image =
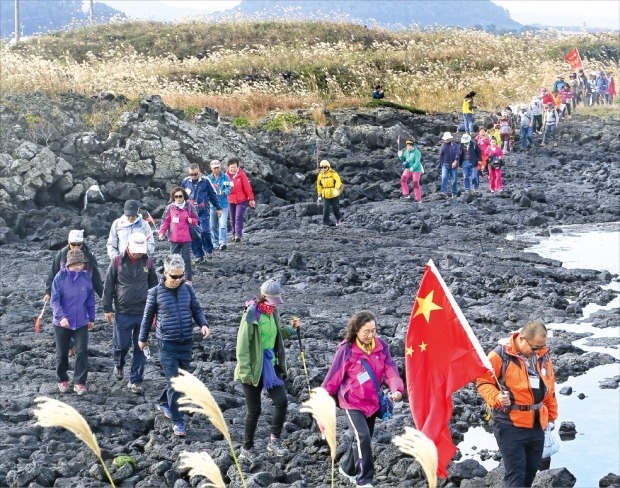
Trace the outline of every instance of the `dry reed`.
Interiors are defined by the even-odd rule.
[[[192,452],[184,451],[179,456],[180,462],[180,468],[185,469],[190,468],[189,472],[189,476],[203,476],[212,482],[205,486],[213,486],[217,488],[225,488],[225,484],[218,466],[217,465],[209,454],[205,452],[194,453]]]
[[[436,488],[437,482],[437,478],[438,456],[435,444],[425,435],[422,432],[410,427],[405,427],[405,434],[395,437],[392,441],[399,449],[402,452],[413,457],[422,467],[428,481],[429,488]]]

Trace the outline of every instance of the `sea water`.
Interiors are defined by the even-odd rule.
[[[577,478],[576,487],[597,487],[600,479],[608,473],[620,474],[620,391],[616,389],[600,389],[598,383],[604,379],[620,375],[620,364],[616,363],[596,367],[577,377],[572,377],[556,387],[559,406],[559,417],[556,424],[557,429],[563,420],[575,423],[577,434],[575,439],[562,441],[560,451],[552,457],[551,467],[565,467]],[[562,266],[569,268],[583,268],[609,271],[616,276],[620,273],[620,222],[587,226],[564,226],[561,233],[553,234],[546,239],[531,235],[509,236],[521,240],[530,240],[533,245],[524,251],[534,252],[544,257],[562,261]],[[587,320],[597,309],[614,310],[620,307],[619,296],[604,306],[589,303],[583,310],[583,318],[572,324],[547,324],[549,329],[560,329],[576,332],[593,334],[588,337],[620,337],[620,314],[616,326],[602,329],[593,327]],[[481,462],[479,455],[481,449],[497,450],[496,439],[481,426],[469,430],[458,447],[463,454],[463,459],[474,458],[490,471],[499,463],[490,459]],[[581,338],[572,344],[588,352],[600,352],[609,354],[618,359],[620,355],[618,347],[587,346],[588,338]],[[620,290],[620,283],[617,276],[605,288]],[[572,386],[572,395],[560,395],[559,390],[564,386]],[[577,397],[580,393],[586,394],[582,401]]]

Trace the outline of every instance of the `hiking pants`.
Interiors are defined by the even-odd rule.
[[[193,276],[190,249],[192,243],[188,242],[182,243],[178,243],[170,242],[170,253],[175,254],[179,254],[182,256],[185,266],[185,280],[191,281]]]
[[[473,125],[474,122],[473,118],[473,114],[463,114],[464,122],[464,129],[467,134],[471,134],[474,130]]]
[[[531,487],[542,458],[544,446],[544,432],[537,423],[534,428],[515,427],[511,424],[495,422],[493,426],[493,431],[503,458],[505,470],[504,481],[504,487]]]
[[[404,170],[401,179],[401,189],[404,196],[409,196],[409,191],[408,182],[411,178],[415,200],[420,203],[421,199],[421,192],[420,181],[422,173],[416,172],[412,172],[409,170]]]
[[[122,370],[125,365],[125,360],[129,349],[133,346],[132,351],[133,355],[129,379],[132,384],[142,384],[146,360],[143,352],[138,346],[138,339],[142,319],[142,315],[117,313],[115,317],[112,340],[113,346],[113,357],[115,366]]]
[[[210,213],[209,208],[201,208],[198,213],[200,233],[192,233],[192,237],[191,248],[193,253],[196,258],[204,258],[205,252],[209,254],[213,252],[213,244],[211,238]]]
[[[236,204],[229,202],[229,208],[231,225],[233,236],[241,238],[243,233],[244,215],[250,203],[247,200]]]
[[[227,206],[221,208],[221,215],[217,217],[217,210],[215,207],[211,207],[210,212],[212,245],[216,247],[220,245],[226,245],[227,243],[228,208]]]
[[[171,413],[171,420],[176,423],[184,419],[183,413],[179,412],[178,400],[182,394],[172,388],[170,380],[175,377],[179,376],[179,369],[189,371],[192,354],[192,349],[193,341],[191,340],[183,343],[158,340],[160,352],[159,357],[162,369],[167,380],[167,384],[164,388],[160,396],[159,402],[168,406]]]
[[[257,386],[249,384],[242,384],[245,398],[246,407],[244,448],[249,449],[254,447],[254,439],[259,417],[261,413],[261,399],[263,388],[262,377]],[[281,434],[286,415],[288,403],[286,389],[284,385],[274,387],[266,391],[273,403],[274,409],[272,417],[271,434],[275,437],[279,438]]]
[[[540,115],[534,115],[532,121],[532,131],[534,132],[542,130],[543,127],[542,114],[538,114]]]
[[[68,373],[69,361],[68,356],[71,338],[75,341],[75,351],[74,384],[86,385],[88,370],[88,342],[89,338],[88,327],[85,325],[75,330],[55,326],[56,352],[56,371],[59,382],[69,381]]]
[[[330,199],[323,198],[323,224],[329,225],[330,221],[330,208],[333,213],[337,223],[341,220],[341,214],[339,208],[339,197],[335,197]]]
[[[531,127],[521,127],[520,131],[521,147],[522,149],[526,149],[528,145],[529,144],[533,144],[532,131]]]
[[[488,164],[489,175],[489,187],[491,192],[500,191],[503,189],[502,174],[502,168],[496,169],[489,165]]]
[[[547,124],[545,125],[543,137],[542,144],[546,143],[547,136],[549,132],[554,141],[557,141],[557,126],[554,122],[554,124]]]
[[[357,410],[345,409],[345,415],[353,436],[342,458],[341,465],[344,472],[351,476],[357,476],[357,485],[372,484],[375,472],[371,441],[374,430],[376,416],[366,417],[361,411]]]

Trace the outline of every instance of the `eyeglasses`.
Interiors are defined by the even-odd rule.
[[[178,199],[184,199],[184,195],[180,194],[178,194],[173,196],[175,197],[173,198]]]
[[[329,166],[320,166],[321,171],[322,170],[327,169],[329,169]]]
[[[195,173],[189,173],[189,176],[194,177],[200,176],[199,175],[199,173],[197,172]]]
[[[534,346],[529,342],[525,336],[522,336],[523,338],[527,343],[533,352],[535,352],[547,347],[546,344],[539,346]]]
[[[68,244],[72,247],[82,247],[83,243],[70,243]]]
[[[179,275],[175,275],[169,274],[167,275],[173,280],[181,280],[184,276],[184,274]]]

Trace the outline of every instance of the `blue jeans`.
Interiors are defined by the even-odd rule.
[[[228,206],[222,208],[221,215],[219,218],[217,215],[217,209],[211,207],[210,212],[212,246],[218,246],[223,244],[227,244],[227,232],[228,210]]]
[[[471,189],[472,183],[474,183],[474,188],[477,189],[478,188],[477,171],[477,166],[473,164],[469,161],[465,160],[462,167],[464,183],[465,190],[469,192]]]
[[[205,252],[209,254],[213,252],[213,244],[211,238],[210,215],[209,209],[200,208],[199,214],[200,238],[192,236],[192,252],[196,258],[200,258],[204,257]]]
[[[179,410],[178,400],[182,394],[172,388],[170,379],[179,376],[179,369],[189,370],[192,354],[192,341],[181,343],[159,340],[160,353],[159,358],[165,376],[168,381],[162,392],[159,400],[161,404],[168,405],[171,412],[172,421],[175,422],[183,421],[184,417]]]
[[[529,141],[529,145],[533,144],[532,132],[532,128],[530,127],[521,127],[520,131],[521,143],[521,147],[522,149],[526,149]]]
[[[441,193],[447,193],[448,183],[450,177],[451,179],[452,195],[457,195],[457,175],[458,167],[452,168],[442,164],[441,187]]]
[[[543,137],[542,142],[544,144],[546,143],[547,135],[550,131],[552,137],[554,141],[557,141],[557,130],[556,132],[557,127],[556,124],[548,124],[546,125],[545,125]]]
[[[470,133],[474,131],[473,126],[473,114],[463,114],[464,122],[464,128],[465,132]]]
[[[134,384],[142,384],[146,360],[143,352],[138,346],[138,338],[142,319],[142,315],[117,313],[115,317],[112,340],[113,346],[113,357],[115,366],[122,369],[125,365],[125,359],[130,348],[133,344],[133,355],[130,374],[130,382]]]

